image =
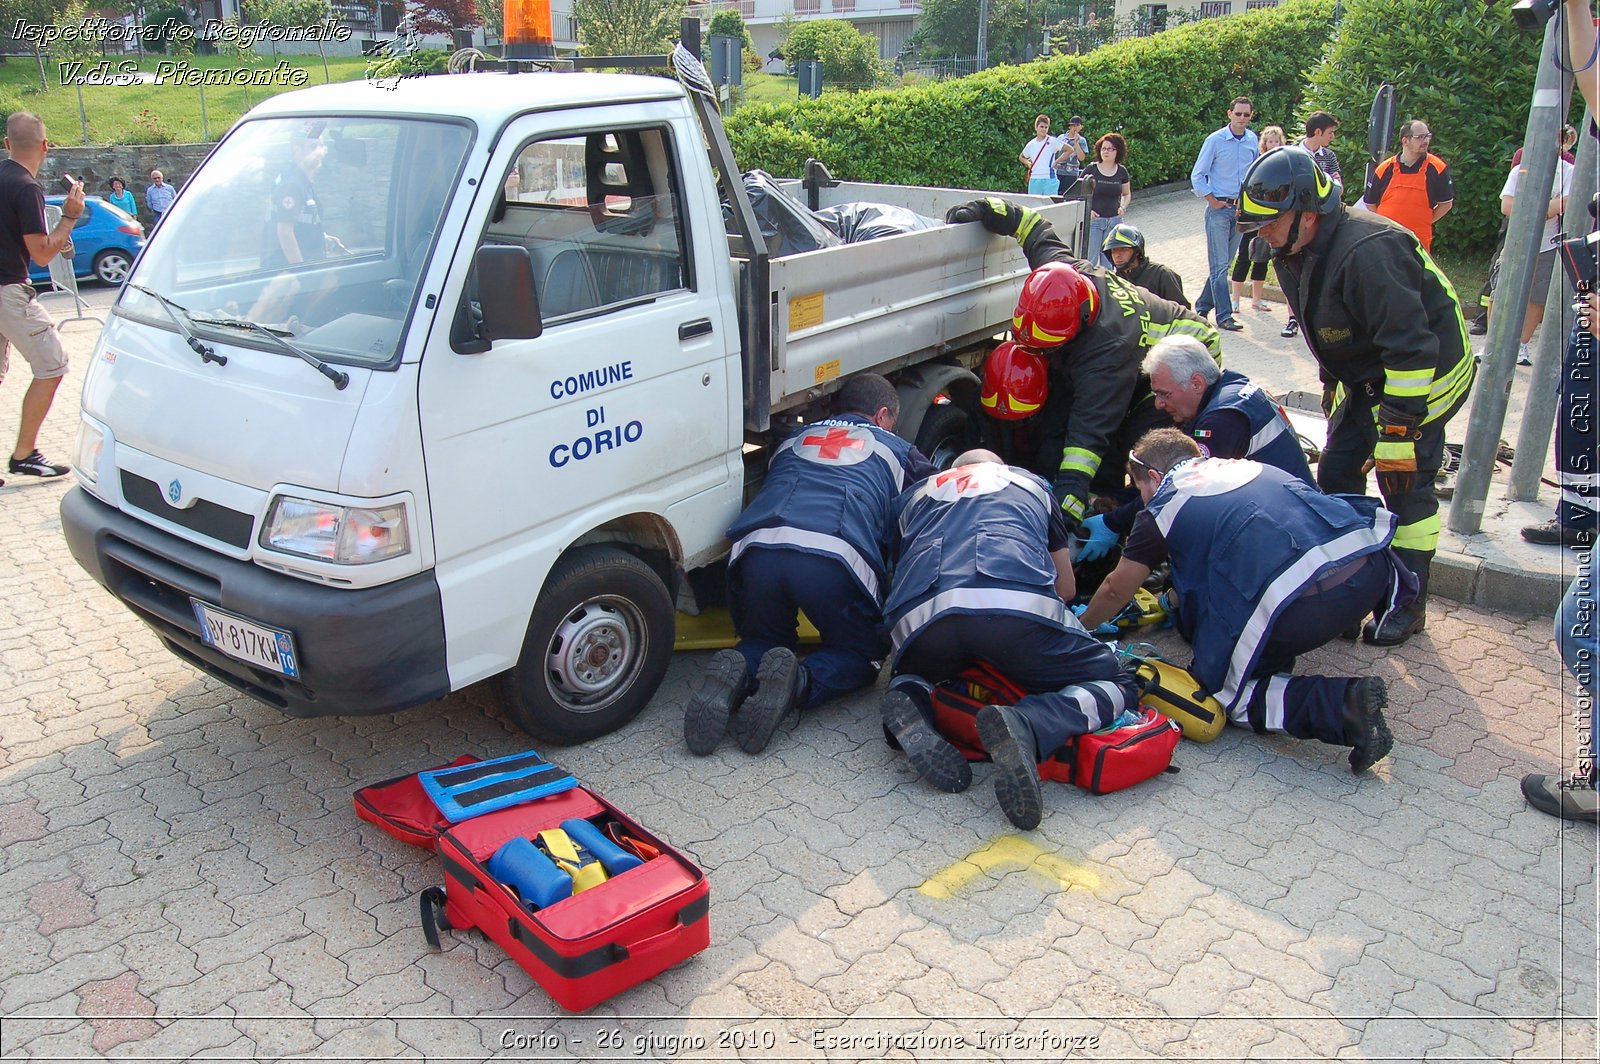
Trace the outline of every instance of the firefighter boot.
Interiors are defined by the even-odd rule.
[[[1370,676],[1350,681],[1345,695],[1344,736],[1351,749],[1349,763],[1353,774],[1361,775],[1390,752],[1393,744],[1392,734],[1383,714],[1383,709],[1387,704],[1386,684],[1380,677]]]
[[[1378,646],[1395,646],[1403,644],[1415,633],[1425,628],[1430,565],[1434,552],[1396,549],[1395,553],[1417,578],[1419,586],[1416,598],[1404,609],[1380,613],[1365,624],[1362,640],[1368,644]]]

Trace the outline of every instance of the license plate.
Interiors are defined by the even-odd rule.
[[[244,619],[213,607],[197,599],[191,598],[191,603],[200,627],[201,637],[207,645],[232,658],[293,678],[299,678],[298,660],[291,635]]]

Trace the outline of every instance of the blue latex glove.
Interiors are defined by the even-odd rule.
[[[1118,541],[1118,535],[1107,527],[1105,515],[1097,514],[1084,521],[1080,528],[1080,532],[1088,537],[1080,548],[1075,560],[1081,562],[1094,561],[1106,555]]]
[[[1097,637],[1116,637],[1122,633],[1116,624],[1108,621],[1099,625],[1095,629],[1090,630],[1090,634]],[[1069,607],[1075,616],[1080,618],[1088,610],[1088,603],[1078,603]]]

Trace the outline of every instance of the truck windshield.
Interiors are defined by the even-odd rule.
[[[233,132],[193,175],[136,264],[130,283],[121,292],[116,312],[167,329],[172,321],[145,288],[186,306],[197,320],[196,331],[227,341],[281,353],[281,348],[249,333],[219,323],[242,320],[266,326],[328,361],[377,365],[393,362],[448,200],[457,187],[472,131],[465,123],[365,117],[275,117],[248,121]]]

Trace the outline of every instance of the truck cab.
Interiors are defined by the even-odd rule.
[[[609,732],[637,714],[659,683],[672,652],[677,575],[725,552],[724,532],[745,498],[745,450],[805,418],[840,376],[857,368],[904,369],[927,398],[976,383],[965,365],[928,363],[1005,322],[1025,262],[971,225],[922,234],[929,242],[873,250],[874,274],[916,274],[907,248],[929,273],[898,303],[870,284],[838,284],[830,314],[822,292],[789,293],[767,275],[765,257],[732,255],[723,211],[747,212],[715,113],[667,77],[571,72],[470,74],[334,85],[277,96],[246,115],[196,171],[135,266],[98,343],[85,380],[75,486],[61,506],[68,544],[79,562],[194,666],[294,716],[393,712],[497,675],[508,715],[535,735],[566,743]],[[791,263],[794,285],[824,287],[846,257],[806,264]],[[785,344],[805,356],[803,381],[784,363]]]

